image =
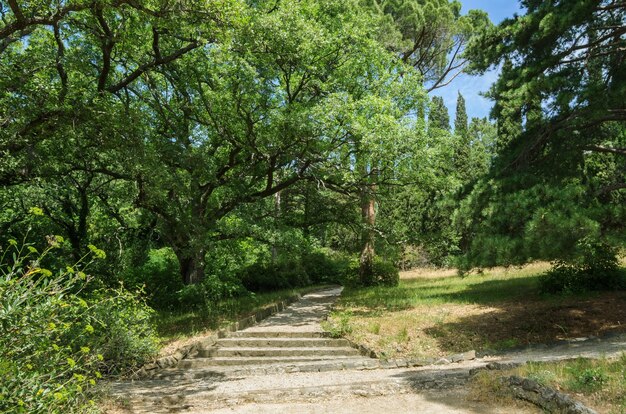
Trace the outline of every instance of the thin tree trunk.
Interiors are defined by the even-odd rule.
[[[274,196],[274,219],[275,223],[279,219],[281,211],[281,191],[277,191]],[[278,249],[275,242],[271,245],[271,251],[272,263],[275,264],[278,258]]]
[[[361,197],[361,212],[363,229],[361,235],[361,246],[359,275],[362,283],[365,285],[371,285],[373,281],[373,264],[375,253],[375,245],[374,247],[375,235],[374,230],[376,222],[375,198],[376,186],[373,184],[364,185]]]

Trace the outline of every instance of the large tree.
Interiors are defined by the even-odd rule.
[[[502,75],[489,94],[497,100],[494,115],[498,121],[500,150],[489,180],[479,185],[466,201],[467,212],[472,218],[466,233],[472,240],[466,266],[524,262],[531,259],[571,258],[586,254],[583,250],[599,244],[618,245],[624,242],[626,170],[626,23],[626,6],[623,2],[610,0],[560,1],[548,2],[528,0],[521,3],[527,9],[524,16],[506,20],[478,41],[472,48],[474,69],[481,71],[498,64],[504,64]]]
[[[393,58],[376,43],[372,22],[351,3],[330,0],[259,3],[248,9],[245,16],[247,24],[234,34],[230,42],[218,47],[199,51],[147,78],[145,88],[149,93],[137,92],[154,121],[145,148],[144,170],[138,174],[138,205],[156,215],[163,240],[173,249],[179,259],[182,278],[187,283],[195,283],[203,279],[205,253],[217,240],[234,237],[229,219],[247,206],[276,195],[301,181],[314,181],[345,190],[354,173],[363,174],[359,163],[360,155],[382,145],[393,145],[393,136],[389,132],[407,112],[404,96],[410,95],[415,87],[402,92],[401,83],[407,85],[411,76],[400,77],[394,69]],[[372,175],[374,170],[370,169],[364,175]]]
[[[145,136],[145,117],[133,96],[133,90],[138,90],[148,75],[194,51],[214,44],[229,31],[236,19],[239,7],[236,2],[200,3],[192,1],[171,2],[95,1],[33,2],[10,1],[0,4],[0,103],[0,182],[4,190],[19,197],[10,204],[26,210],[34,205],[39,206],[50,221],[49,231],[59,232],[68,238],[74,258],[80,257],[88,242],[92,214],[95,209],[124,221],[118,207],[111,203],[111,191],[119,193],[119,187],[125,187],[127,210],[134,191],[128,184],[134,180],[138,151]],[[13,208],[15,214],[9,219],[12,226],[24,216]]]
[[[469,62],[465,50],[471,38],[486,29],[490,25],[486,12],[471,9],[466,15],[460,15],[461,5],[459,1],[439,0],[367,0],[370,7],[383,18],[380,36],[390,50],[396,53],[405,63],[414,67],[421,75],[426,88],[429,92],[448,85],[461,73],[465,70]]]

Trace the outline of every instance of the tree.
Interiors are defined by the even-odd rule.
[[[462,137],[466,136],[468,132],[468,118],[467,116],[464,97],[458,92],[456,108],[455,122],[454,127],[454,132],[457,136]]]
[[[142,143],[146,121],[132,93],[148,75],[194,51],[214,43],[233,24],[238,8],[236,4],[183,2],[156,1],[148,5],[132,1],[74,1],[34,3],[11,1],[0,5],[2,24],[0,31],[0,87],[4,92],[0,97],[0,151],[3,155],[0,165],[0,184],[13,187],[25,197],[21,202],[35,202],[51,220],[50,230],[59,231],[70,240],[74,257],[81,257],[88,242],[92,211],[96,210],[122,218],[111,206],[110,190],[121,182],[130,183],[135,178],[136,156]],[[126,184],[126,202],[131,205],[134,189]]]
[[[195,283],[203,279],[206,253],[217,240],[233,237],[228,221],[238,212],[305,180],[321,182],[340,188],[353,185],[346,182],[353,172],[361,173],[359,151],[371,151],[390,135],[387,129],[397,130],[398,120],[405,114],[401,108],[400,78],[393,69],[393,59],[373,40],[374,32],[366,17],[358,14],[353,4],[330,0],[324,1],[286,1],[276,5],[263,3],[247,10],[249,23],[233,35],[232,42],[221,47],[199,51],[149,77],[143,97],[147,111],[155,121],[145,147],[145,157],[138,181],[138,204],[157,216],[160,234],[177,255],[184,283]],[[372,135],[374,131],[382,133],[375,140]]]
[[[434,129],[445,131],[450,131],[450,120],[447,108],[444,103],[443,98],[439,96],[433,96],[431,102],[430,109],[428,115],[428,120],[429,130]]]
[[[367,3],[373,11],[382,17],[383,21],[380,34],[382,41],[407,64],[413,66],[421,75],[428,92],[446,86],[466,68],[468,60],[464,52],[471,38],[486,29],[490,25],[486,12],[471,9],[465,17],[460,15],[461,4],[457,1],[441,0],[403,0],[399,1],[383,0],[369,0]]]
[[[498,156],[489,177],[465,200],[465,214],[472,219],[466,230],[472,240],[465,262],[467,266],[518,263],[533,259],[559,259],[574,260],[578,257],[589,257],[585,249],[593,246],[622,244],[626,214],[624,207],[624,188],[626,109],[626,67],[624,60],[626,5],[617,1],[544,2],[524,1],[527,11],[524,16],[506,20],[472,45],[473,69],[484,70],[493,65],[504,64],[502,74],[490,93],[497,101],[493,114],[498,121]]]

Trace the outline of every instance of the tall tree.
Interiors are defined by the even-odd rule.
[[[446,106],[445,106],[443,98],[439,96],[433,96],[431,100],[430,109],[428,115],[428,123],[429,129],[436,129],[446,131],[450,131],[450,119],[448,111]]]
[[[380,34],[388,48],[398,54],[405,63],[412,66],[419,71],[429,92],[438,88],[445,87],[467,67],[468,59],[464,52],[471,38],[486,29],[490,25],[486,12],[471,9],[464,17],[460,13],[461,5],[458,1],[440,0],[367,0],[370,7],[384,19]]]
[[[455,122],[454,125],[454,163],[457,174],[465,178],[468,178],[472,169],[470,160],[471,156],[472,144],[468,132],[467,115],[465,105],[465,100],[459,91],[457,98]]]
[[[467,135],[468,129],[468,119],[466,110],[466,106],[464,97],[458,92],[456,107],[456,111],[454,127],[454,131],[456,135],[462,137]]]
[[[228,220],[238,211],[289,188],[304,180],[324,182],[344,188],[350,171],[360,175],[361,168],[354,163],[355,151],[369,151],[381,143],[372,138],[373,131],[383,132],[380,139],[393,137],[385,130],[397,125],[404,113],[398,108],[403,102],[397,94],[401,79],[393,68],[393,59],[373,41],[375,34],[367,17],[357,13],[353,4],[335,0],[315,1],[261,2],[247,11],[248,24],[235,33],[230,44],[196,53],[148,78],[145,104],[155,120],[145,150],[144,170],[140,172],[138,205],[156,215],[161,235],[178,256],[184,283],[195,283],[203,279],[206,253],[217,240],[232,237]]]
[[[576,2],[527,0],[523,3],[526,9],[525,16],[506,20],[472,46],[474,69],[484,70],[493,65],[504,64],[502,74],[490,93],[497,99],[494,114],[498,121],[498,137],[500,150],[489,181],[483,182],[465,202],[474,223],[468,227],[474,238],[467,257],[467,265],[488,265],[526,261],[532,258],[569,259],[585,255],[584,250],[599,243],[617,245],[624,243],[626,168],[626,52],[626,4],[612,0],[588,0]]]
[[[202,3],[184,0],[180,2],[157,1],[146,4],[130,1],[97,1],[29,2],[12,1],[0,3],[0,88],[3,92],[0,96],[0,184],[22,188],[24,208],[31,202],[40,206],[53,224],[51,230],[58,231],[69,239],[74,257],[79,257],[87,246],[93,210],[112,213],[110,191],[122,181],[128,184],[134,179],[140,148],[145,138],[146,119],[132,91],[142,90],[142,82],[148,75],[197,50],[214,43],[228,31],[236,18],[239,7],[236,2]],[[125,185],[129,205],[134,191],[131,185]]]

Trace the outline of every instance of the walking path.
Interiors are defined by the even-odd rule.
[[[602,341],[583,341],[546,348],[513,352],[503,355],[450,364],[408,368],[380,369],[379,361],[362,356],[344,340],[329,338],[320,325],[341,292],[341,287],[305,295],[301,300],[257,325],[234,333],[213,346],[203,349],[193,358],[184,360],[175,368],[162,370],[152,379],[111,384],[111,393],[127,413],[273,413],[280,410],[290,413],[395,413],[414,412],[419,406],[419,412],[444,414],[495,413],[511,413],[511,407],[499,407],[466,402],[467,390],[463,387],[470,375],[470,370],[483,367],[490,363],[515,363],[564,359],[580,356],[593,357],[618,355],[626,350],[626,335]],[[514,412],[541,412],[537,410],[515,407]]]

